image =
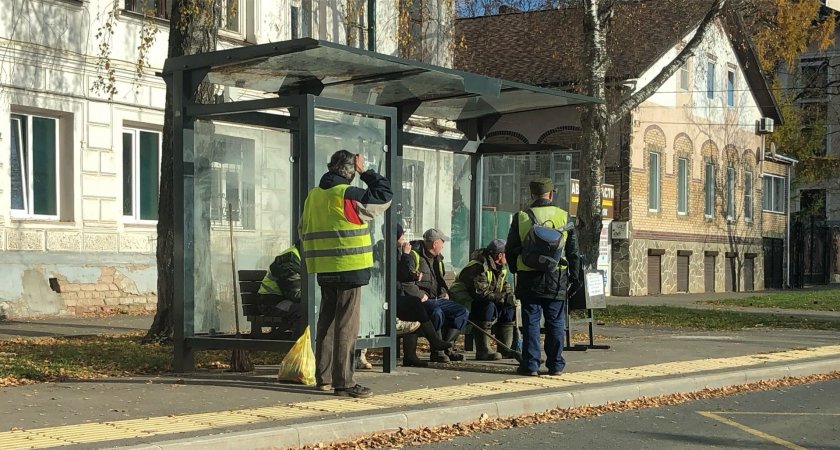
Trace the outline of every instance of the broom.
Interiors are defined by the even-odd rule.
[[[518,362],[523,363],[523,357],[522,352],[513,349],[507,346],[498,339],[468,319],[467,321],[473,329],[480,332],[492,340],[496,342],[497,346],[501,348],[514,356],[514,359]]]
[[[238,295],[237,286],[236,268],[235,263],[232,212],[232,204],[229,202],[227,206],[227,212],[229,224],[230,236],[231,260],[234,300],[234,307],[235,329],[236,330],[235,339],[242,339],[239,322],[239,310],[237,302]],[[253,370],[253,364],[247,351],[243,349],[235,348],[232,353],[230,365],[231,372],[249,372]]]

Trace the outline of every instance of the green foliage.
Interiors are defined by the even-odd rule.
[[[172,371],[173,346],[164,344],[141,344],[141,334],[129,335],[19,339],[0,341],[0,386],[52,381],[64,381],[74,379],[91,379],[95,378],[162,374]],[[201,351],[196,354],[196,367],[202,369],[227,369],[232,351]],[[257,365],[279,364],[283,355],[271,352],[251,352],[251,359]]]
[[[830,290],[819,290],[799,291],[772,293],[763,294],[740,299],[725,299],[705,302],[714,305],[768,308],[797,309],[829,311],[840,311],[840,289],[834,289]]]
[[[667,306],[652,306],[616,305],[599,312],[596,316],[598,320],[608,324],[617,325],[628,325],[651,326],[684,329],[713,330],[735,330],[760,327],[775,328],[829,330],[840,331],[840,320],[836,321],[821,319],[811,319],[804,317],[779,314],[761,314],[726,311],[695,309]]]

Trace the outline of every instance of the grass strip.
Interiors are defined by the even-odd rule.
[[[734,330],[763,327],[772,328],[785,328],[819,330],[840,330],[840,321],[805,317],[786,314],[772,314],[711,310],[693,309],[669,306],[623,305],[614,305],[604,310],[597,310],[595,319],[606,324],[620,325],[647,326],[709,330]]]
[[[763,308],[797,309],[827,311],[840,311],[840,289],[823,289],[819,290],[808,290],[766,293],[739,299],[726,299],[706,301],[707,304],[722,306],[754,307]]]

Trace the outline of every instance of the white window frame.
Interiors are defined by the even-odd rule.
[[[752,222],[754,213],[754,197],[753,193],[754,187],[753,185],[754,181],[754,176],[752,170],[748,169],[744,171],[744,217],[746,222]]]
[[[243,0],[221,0],[220,9],[221,13],[219,17],[219,26],[218,30],[221,36],[225,36],[237,39],[244,39],[246,32],[245,28],[246,26],[246,9],[245,9],[247,1]],[[231,2],[235,2],[237,10],[236,23],[237,21],[237,30],[226,28],[227,23],[227,7]]]
[[[162,133],[159,131],[141,128],[131,127],[123,127],[120,137],[127,133],[132,135],[132,197],[132,215],[125,215],[122,208],[124,203],[120,202],[120,212],[123,218],[123,223],[142,224],[146,224],[150,225],[157,224],[158,219],[144,219],[140,218],[140,191],[139,187],[140,179],[140,166],[139,162],[140,154],[140,132],[150,133],[158,135],[158,165],[157,169],[158,179],[158,197],[160,197],[160,171],[162,160]],[[124,162],[121,151],[121,163],[120,167],[124,167]],[[124,169],[123,171],[120,185],[122,188],[122,182],[125,176]],[[121,200],[124,199],[124,193],[121,192]]]
[[[211,185],[210,189],[211,201],[210,210],[207,212],[210,218],[211,226],[215,228],[224,228],[229,226],[226,204],[231,200],[227,196],[227,173],[236,173],[238,177],[236,187],[239,196],[237,208],[238,217],[232,221],[234,227],[244,230],[256,230],[256,211],[249,211],[253,214],[248,216],[248,221],[243,220],[247,211],[243,210],[247,205],[256,209],[256,198],[251,198],[252,203],[246,202],[245,164],[245,158],[253,159],[251,170],[255,171],[256,157],[255,143],[252,138],[235,135],[217,134],[215,138],[217,142],[226,146],[233,144],[239,144],[238,150],[240,157],[239,164],[220,161],[210,161],[210,173]],[[249,177],[255,177],[255,173],[248,173]],[[212,203],[215,203],[215,211]]]
[[[688,64],[689,66],[689,61],[686,61],[681,67],[679,72],[678,83],[678,88],[682,91],[686,91],[690,90],[690,74]]]
[[[26,143],[27,147],[25,183],[24,190],[24,210],[10,208],[10,216],[15,219],[31,219],[53,221],[58,221],[61,213],[61,169],[59,153],[61,139],[59,118],[36,114],[27,114],[12,112],[11,114],[25,117],[27,121],[27,130]],[[55,121],[55,179],[56,189],[55,193],[56,211],[55,215],[34,214],[34,179],[33,173],[34,167],[32,144],[33,131],[32,120],[35,117]],[[21,130],[19,119],[10,117],[10,127],[12,121],[18,120],[18,136],[21,136]],[[23,165],[23,155],[19,153],[18,157]],[[22,152],[22,141],[18,143],[18,147]]]
[[[690,168],[690,163],[688,158],[683,157],[679,157],[677,161],[677,214],[683,216],[688,215],[689,206]],[[681,206],[680,204],[682,199],[684,199],[683,209],[681,211]],[[684,168],[684,171],[681,170],[681,164]]]
[[[715,97],[716,82],[715,75],[717,62],[710,59],[707,63],[706,84],[706,99],[714,99]]]
[[[648,212],[659,212],[661,208],[661,160],[662,156],[660,152],[651,150],[649,150],[648,155],[649,175],[648,179],[649,183],[648,190]],[[656,159],[656,165],[652,164],[652,159]]]
[[[727,221],[734,222],[736,213],[735,206],[736,172],[734,166],[728,165],[726,169],[726,205],[725,216]]]
[[[705,162],[704,179],[704,216],[708,219],[713,219],[715,216],[715,198],[716,191],[715,166],[714,162],[709,161]]]
[[[726,103],[728,107],[735,107],[735,93],[737,84],[736,73],[734,69],[731,68],[727,69],[726,90]]]
[[[763,174],[762,195],[762,211],[768,213],[781,214],[785,214],[785,204],[784,197],[786,194],[786,177],[770,174]],[[778,202],[776,190],[777,187],[777,183],[781,183],[781,193],[782,197],[781,206],[781,210],[774,209]],[[771,209],[767,209],[768,204],[764,201],[769,197],[769,205]],[[769,189],[764,181],[769,181]]]

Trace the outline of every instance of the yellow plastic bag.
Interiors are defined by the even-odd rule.
[[[304,332],[285,356],[280,365],[278,372],[278,380],[295,382],[313,386],[316,382],[315,375],[316,366],[315,359],[310,340],[310,330],[308,326]]]

